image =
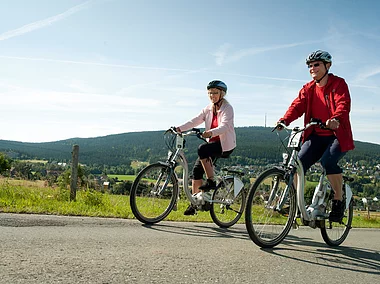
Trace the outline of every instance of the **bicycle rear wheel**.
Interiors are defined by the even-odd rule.
[[[345,208],[344,215],[343,219],[339,222],[331,222],[327,219],[322,221],[320,230],[321,230],[322,237],[326,244],[330,246],[339,246],[347,237],[351,228],[352,221],[353,217],[353,201],[352,198],[347,208]],[[328,200],[326,212],[331,211],[332,205],[332,198]],[[346,200],[345,193],[343,200]]]
[[[243,213],[245,205],[245,193],[243,188],[235,198],[234,193],[234,178],[230,177],[225,179],[221,187],[217,188],[214,192],[212,198],[213,202],[211,207],[210,212],[211,217],[215,224],[222,228],[227,228],[233,225],[238,222],[240,218]]]
[[[140,221],[146,224],[151,224],[159,222],[166,218],[172,210],[178,197],[178,185],[177,180],[173,171],[170,167],[159,163],[155,163],[144,168],[137,176],[133,183],[130,194],[130,206],[135,217]]]
[[[285,199],[285,203],[279,212],[276,208],[288,183],[288,179],[285,176],[285,170],[275,167],[265,171],[258,177],[248,193],[245,214],[245,221],[247,230],[252,241],[259,246],[265,248],[270,248],[279,244],[287,235],[291,228],[296,212],[297,207],[296,202],[296,194],[293,184],[289,187]]]

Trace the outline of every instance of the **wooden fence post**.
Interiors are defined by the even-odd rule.
[[[72,157],[72,164],[71,173],[70,192],[70,201],[75,201],[76,199],[76,194],[78,175],[78,163],[79,149],[79,145],[75,145],[73,146]]]

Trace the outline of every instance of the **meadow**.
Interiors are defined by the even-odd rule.
[[[71,216],[80,216],[134,219],[129,203],[129,196],[123,195],[113,195],[92,190],[78,190],[76,201],[69,201],[70,191],[67,189],[62,189],[58,187],[51,187],[42,181],[29,181],[0,178],[0,212],[15,213],[42,214],[64,215]],[[165,220],[170,221],[212,222],[209,212],[199,212],[194,216],[184,216],[183,213],[188,205],[188,200],[180,200],[178,204],[177,211],[172,211]],[[376,212],[371,212],[369,217],[365,211],[355,211],[352,226],[355,228],[380,228],[380,213]],[[239,222],[244,224],[244,215]],[[124,178],[131,178],[127,176]]]

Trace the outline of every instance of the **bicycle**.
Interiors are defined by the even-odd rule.
[[[319,227],[323,239],[328,246],[339,246],[346,238],[351,228],[353,213],[353,201],[351,187],[346,183],[354,179],[344,176],[343,179],[343,198],[345,206],[344,218],[338,222],[330,222],[328,218],[331,210],[334,193],[330,184],[326,177],[325,171],[323,171],[320,177],[319,182],[315,189],[311,204],[307,206],[304,196],[304,171],[300,160],[297,155],[301,148],[303,132],[311,126],[326,127],[320,120],[313,119],[303,128],[296,127],[292,128],[287,128],[285,124],[280,123],[272,131],[281,127],[291,132],[287,147],[287,153],[283,153],[283,161],[282,166],[276,166],[268,169],[261,173],[251,187],[248,193],[245,214],[245,222],[247,230],[252,241],[259,246],[265,248],[271,248],[279,244],[287,235],[292,227],[298,228],[297,218],[300,218],[303,224],[315,229]],[[297,172],[297,187],[295,190],[294,179]]]
[[[186,197],[197,210],[202,211],[210,211],[211,219],[220,227],[227,228],[235,224],[240,218],[244,211],[246,193],[241,178],[245,173],[226,167],[219,171],[215,169],[215,176],[217,185],[215,190],[208,192],[192,194],[188,184],[189,181],[188,176],[189,172],[188,165],[184,150],[187,136],[195,136],[204,141],[207,141],[201,137],[201,131],[195,128],[184,133],[180,133],[176,131],[175,126],[164,132],[164,136],[168,150],[167,161],[159,161],[149,165],[140,171],[133,183],[130,194],[130,205],[133,213],[136,218],[143,223],[148,224],[152,224],[160,222],[168,216],[172,210],[177,210],[177,204],[179,200],[179,179],[175,170],[177,166],[182,167],[183,173],[183,181],[182,186],[185,193]],[[217,158],[213,160],[214,169],[216,166]]]

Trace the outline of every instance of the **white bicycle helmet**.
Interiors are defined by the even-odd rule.
[[[306,59],[306,64],[308,65],[312,62],[317,61],[321,61],[325,63],[332,63],[332,57],[328,52],[320,50],[319,50],[312,52]]]

